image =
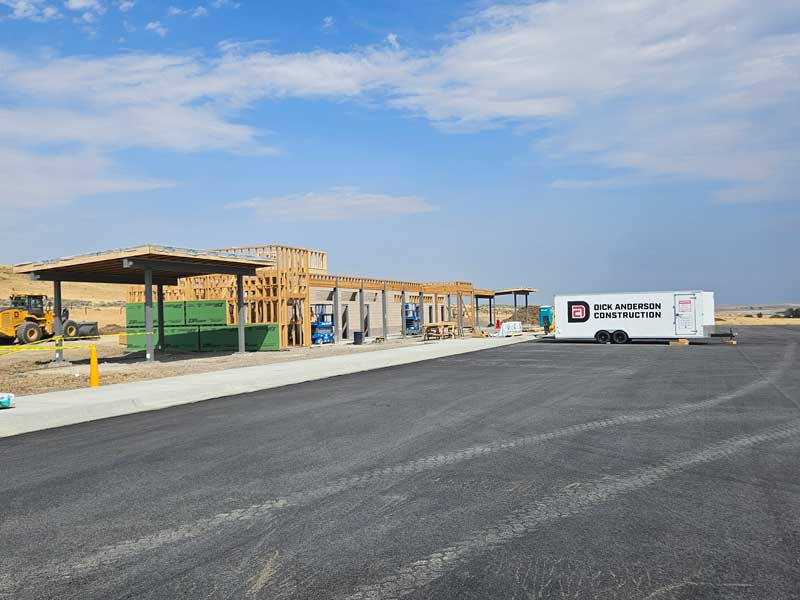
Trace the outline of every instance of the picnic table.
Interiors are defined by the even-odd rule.
[[[439,339],[456,338],[457,324],[454,322],[437,322],[435,323],[427,323],[423,324],[423,332],[424,340],[435,339]]]

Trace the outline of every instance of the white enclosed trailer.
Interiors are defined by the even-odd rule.
[[[690,339],[711,337],[714,330],[715,305],[713,292],[699,291],[676,291],[672,292],[650,292],[556,295],[554,301],[555,338],[560,339],[593,339],[601,343],[625,343],[632,339],[672,339],[685,338]]]

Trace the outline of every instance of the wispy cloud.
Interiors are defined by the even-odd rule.
[[[0,7],[4,6],[11,10],[7,17],[12,19],[27,20],[38,22],[44,22],[63,17],[55,5],[44,0],[0,0]],[[0,11],[0,17],[5,16]]]
[[[145,30],[152,31],[158,35],[163,38],[168,34],[168,28],[162,25],[160,21],[154,21],[152,22],[148,22],[145,27]]]
[[[172,187],[174,182],[143,177],[132,177],[119,170],[108,157],[91,152],[36,153],[8,147],[0,146],[0,208],[40,208],[65,203],[76,198],[97,194],[148,191]]]
[[[609,189],[623,187],[632,183],[632,179],[624,177],[615,177],[611,178],[591,179],[562,179],[551,182],[550,188],[560,190],[580,190]]]
[[[266,220],[310,221],[336,221],[370,219],[430,212],[436,209],[427,202],[418,196],[397,196],[362,192],[355,188],[333,188],[326,191],[292,195],[270,198],[259,198],[228,204],[226,208],[252,210],[257,217]]]
[[[331,16],[325,16],[322,21],[321,28],[324,30],[329,30],[333,28],[335,24],[334,18]]]
[[[197,6],[193,8],[184,9],[172,6],[170,6],[167,11],[167,16],[171,17],[183,15],[186,15],[193,18],[208,16],[208,10],[203,6]]]
[[[65,0],[64,5],[67,9],[75,11],[86,11],[103,12],[105,9],[103,4],[98,0]]]
[[[800,179],[795,163],[800,151],[800,125],[796,111],[800,96],[800,34],[785,25],[800,20],[800,9],[795,0],[776,0],[757,6],[748,0],[601,2],[590,0],[552,0],[520,5],[492,5],[456,25],[438,49],[413,51],[389,35],[385,44],[342,52],[312,51],[280,54],[256,44],[227,44],[214,56],[167,54],[121,54],[109,57],[72,57],[37,60],[0,54],[0,92],[16,102],[6,105],[0,125],[0,139],[22,144],[77,143],[94,148],[139,146],[184,151],[215,149],[239,152],[262,150],[258,128],[236,122],[242,110],[264,101],[290,97],[369,100],[370,104],[405,111],[449,130],[506,126],[537,131],[534,151],[549,158],[629,173],[636,177],[700,179],[719,182],[721,202],[795,198]],[[43,18],[43,1],[0,0],[23,18]],[[146,28],[164,37],[167,27],[154,20]],[[234,7],[236,3],[218,1],[208,5]],[[555,182],[563,188],[577,183]]]

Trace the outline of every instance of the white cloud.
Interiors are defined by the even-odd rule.
[[[390,46],[396,50],[398,50],[400,47],[398,40],[398,36],[393,33],[391,33],[386,36],[386,40],[389,44]]]
[[[386,36],[386,44],[343,52],[314,51],[280,54],[250,43],[224,44],[218,56],[146,54],[124,54],[108,57],[71,57],[34,61],[0,54],[0,93],[16,99],[0,125],[0,138],[22,143],[74,143],[103,148],[138,146],[185,151],[212,149],[259,151],[259,130],[235,122],[241,110],[268,99],[299,97],[365,100],[420,116],[443,128],[468,130],[511,125],[523,133],[536,130],[534,151],[555,160],[599,165],[637,177],[713,180],[726,186],[719,199],[734,201],[789,197],[800,182],[794,164],[800,152],[800,129],[796,109],[800,95],[800,35],[786,26],[800,17],[795,0],[774,0],[765,8],[747,0],[599,2],[587,0],[552,0],[517,6],[493,6],[456,25],[439,49],[422,52],[399,48],[398,38]],[[146,27],[164,36],[167,28],[154,21]]]
[[[65,0],[64,5],[67,9],[75,11],[87,11],[104,12],[105,9],[102,3],[98,0]]]
[[[135,0],[120,0],[117,5],[119,11],[124,13],[129,11],[134,8],[135,4]]]
[[[308,221],[328,221],[370,219],[430,212],[436,209],[418,196],[396,196],[362,192],[355,188],[333,188],[326,191],[292,195],[264,199],[259,198],[228,204],[225,208],[236,209],[248,209],[253,211],[257,217],[266,220]]]
[[[553,181],[550,185],[551,189],[564,190],[581,190],[604,189],[618,188],[630,184],[631,180],[627,178],[618,178],[586,179],[562,179]]]
[[[711,179],[758,196],[758,191],[783,194],[793,176],[792,158],[800,149],[789,131],[797,132],[796,107],[800,93],[800,34],[786,32],[785,23],[800,16],[798,5],[790,0],[776,0],[767,7],[742,0],[604,2],[555,0],[520,6],[494,6],[463,24],[443,50],[431,55],[411,79],[399,82],[390,104],[412,111],[444,126],[474,128],[510,122],[543,129],[545,141],[536,144],[537,151],[570,160],[583,159],[652,176]]]
[[[13,19],[25,19],[37,22],[44,22],[62,17],[57,8],[48,3],[44,0],[0,0],[0,6],[8,7],[11,11],[8,16]],[[0,12],[0,17],[3,16]]]
[[[155,32],[158,35],[163,38],[167,35],[168,29],[159,22],[161,21],[154,21],[152,22],[148,22],[145,27],[146,30]]]
[[[0,207],[34,209],[65,203],[75,198],[96,194],[149,191],[175,186],[173,182],[144,178],[129,177],[119,172],[109,159],[91,152],[69,153],[34,153],[8,147],[0,146]]]
[[[184,9],[172,6],[167,9],[167,16],[171,17],[183,15],[187,15],[193,18],[208,16],[208,11],[205,7],[201,6],[197,6],[193,8],[189,9]]]
[[[325,16],[323,19],[321,27],[323,30],[327,30],[333,28],[335,24],[334,19],[332,16]]]

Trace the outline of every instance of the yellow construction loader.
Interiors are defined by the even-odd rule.
[[[54,328],[55,316],[51,306],[45,306],[46,296],[34,294],[18,294],[14,293],[10,297],[9,305],[0,305],[0,344],[8,344],[13,343],[15,339],[21,344],[27,344],[51,337],[55,334]],[[76,338],[79,334],[79,324],[73,320],[69,319],[67,313],[60,316],[62,324],[62,334],[67,339]]]

